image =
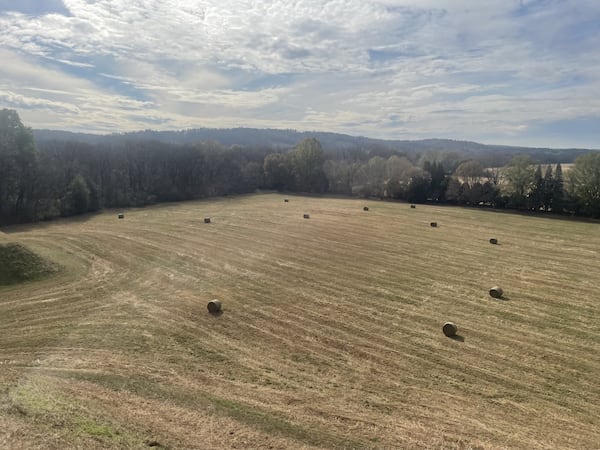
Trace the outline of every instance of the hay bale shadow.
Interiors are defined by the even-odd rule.
[[[460,342],[464,342],[465,340],[465,338],[461,335],[457,334],[448,338]]]
[[[209,315],[216,317],[219,317],[223,315],[223,310],[221,309],[219,310],[214,312],[210,312],[209,310]]]

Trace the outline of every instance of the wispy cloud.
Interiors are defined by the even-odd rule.
[[[580,130],[600,119],[600,4],[595,0],[488,0],[480,3],[469,0],[209,0],[80,0],[14,1],[0,0],[0,79],[0,103],[20,110],[25,121],[35,127],[86,129],[90,131],[120,131],[151,127],[172,128],[203,126],[259,126],[327,130],[392,138],[446,137],[531,145],[600,147],[600,132]]]

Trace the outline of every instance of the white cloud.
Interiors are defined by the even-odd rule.
[[[399,138],[446,136],[472,139],[491,135],[524,136],[532,124],[599,116],[600,34],[595,24],[600,20],[600,5],[594,0],[567,1],[487,0],[296,0],[64,0],[70,15],[51,14],[31,16],[15,13],[0,14],[0,59],[10,63],[0,65],[0,93],[4,102],[27,109],[30,125],[114,131],[146,128],[160,121],[162,127],[203,126],[258,126],[321,129]]]
[[[73,104],[63,102],[50,100],[50,99],[37,96],[26,96],[7,90],[0,90],[0,101],[10,105],[16,105],[27,108],[43,109],[49,112],[77,114],[81,111]]]

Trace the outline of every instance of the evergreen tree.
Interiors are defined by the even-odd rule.
[[[429,197],[435,201],[437,201],[443,198],[447,184],[447,177],[443,166],[441,162],[432,161],[434,162],[424,161],[423,169],[430,174],[431,178]]]
[[[409,180],[404,191],[404,197],[408,202],[422,203],[426,202],[428,193],[430,189],[431,175],[427,172],[420,169],[416,169]]]
[[[499,187],[487,180],[482,187],[482,196],[480,200],[484,202],[488,206],[496,207],[500,194]]]
[[[528,198],[529,202],[529,208],[535,211],[539,211],[543,205],[544,191],[544,180],[542,176],[542,169],[540,164],[538,164],[533,177],[532,189],[530,193]]]
[[[556,181],[553,176],[552,169],[552,165],[549,164],[546,169],[543,180],[542,205],[545,211],[553,210],[554,198],[553,200],[554,195],[555,183]]]
[[[561,164],[558,163],[555,170],[554,180],[552,186],[552,211],[558,213],[562,213],[563,211],[566,200]]]

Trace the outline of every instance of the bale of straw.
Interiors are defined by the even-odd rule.
[[[124,213],[119,213],[118,215],[118,219],[124,219]]]
[[[457,330],[457,325],[452,322],[446,322],[443,326],[442,330],[443,330],[444,335],[448,337],[452,337],[456,336]]]
[[[364,206],[363,209],[363,211],[369,211],[369,208],[366,206]]]
[[[492,287],[489,291],[489,295],[493,297],[494,298],[501,298],[503,294],[503,290],[500,287],[496,286],[494,287]]]
[[[495,238],[490,238],[489,243],[490,241],[490,245],[491,244],[497,245],[498,244],[498,240]]]
[[[284,198],[284,202],[286,202],[286,203],[290,201],[286,198],[285,200]]]
[[[411,209],[415,209],[416,207],[416,205],[414,204],[412,204],[410,205]]]
[[[204,223],[211,223],[211,221],[210,217],[205,217],[204,219]]]
[[[207,308],[209,312],[209,313],[213,314],[217,313],[221,311],[222,307],[221,301],[216,299],[214,299],[207,303]]]
[[[431,222],[430,225],[432,227],[437,227],[437,222]]]
[[[303,218],[305,219],[309,219],[310,218],[309,214],[303,214]]]

